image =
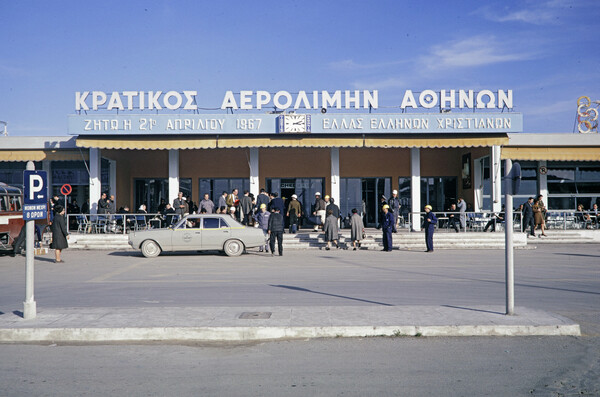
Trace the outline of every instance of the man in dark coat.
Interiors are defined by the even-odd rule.
[[[527,203],[526,201],[523,205],[523,211],[522,215],[523,219],[523,231],[527,232],[526,231],[528,226],[530,226],[530,231],[529,235],[535,237],[535,226],[533,209],[533,205],[534,197],[529,197]]]
[[[392,214],[389,210],[389,205],[385,204],[382,208],[383,213],[382,216],[383,245],[383,251],[390,252],[392,251],[392,234],[394,227],[394,219]]]
[[[272,198],[270,202],[270,207],[267,207],[272,211],[276,210],[275,209],[279,210],[280,213],[283,214],[285,210],[285,205],[282,198],[278,197],[278,192],[274,192],[270,194]]]
[[[165,207],[161,213],[162,217],[162,227],[167,227],[171,226],[173,222],[173,218],[176,213],[176,212],[168,202],[165,206]]]
[[[107,214],[109,210],[110,201],[107,199],[107,195],[106,193],[102,193],[101,197],[98,202],[98,208],[97,213],[100,214]],[[55,215],[58,212],[54,211]]]
[[[239,208],[240,206],[240,213],[241,223],[245,225],[249,225],[252,209],[252,200],[249,191],[245,190],[243,195],[240,199]]]
[[[275,208],[271,214],[268,219],[268,225],[269,243],[272,257],[274,255],[275,245],[275,240],[277,240],[279,257],[283,255],[283,243],[284,221],[283,215],[280,212],[279,208]]]
[[[427,249],[426,252],[434,252],[433,245],[433,236],[435,228],[435,224],[437,223],[437,218],[432,211],[432,205],[426,205],[425,208],[426,215],[425,217],[423,226],[425,234],[426,244]]]
[[[398,223],[398,219],[400,214],[400,210],[401,206],[399,197],[398,196],[398,191],[393,189],[392,193],[392,197],[389,199],[388,204],[390,207],[390,211],[393,215],[394,219],[394,226],[393,233],[397,233],[397,229],[396,228]]]
[[[63,205],[57,204],[54,209],[55,211],[55,215],[54,220],[51,227],[52,235],[52,242],[51,246],[55,251],[55,262],[60,263],[64,262],[61,258],[61,251],[66,248],[68,248],[68,244],[67,240],[68,236],[68,232],[64,216],[65,212]]]
[[[172,206],[176,214],[179,215],[179,216],[181,220],[183,218],[185,213],[189,212],[189,208],[187,204],[185,199],[183,197],[183,192],[178,192],[178,197],[174,199],[173,204]]]

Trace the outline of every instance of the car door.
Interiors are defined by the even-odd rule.
[[[177,228],[173,229],[171,238],[173,250],[197,250],[201,249],[202,241],[201,219],[196,217],[188,217],[185,221],[180,223]]]
[[[203,218],[202,239],[202,249],[222,249],[225,242],[231,236],[230,228],[226,221],[220,217],[213,217],[209,216]]]

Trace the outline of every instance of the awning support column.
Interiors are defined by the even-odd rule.
[[[538,177],[538,186],[539,194],[544,195],[543,199],[544,203],[548,209],[548,190],[547,175],[546,173],[542,174],[540,171],[542,167],[548,168],[547,167],[547,162],[548,161],[544,160],[542,161],[538,161],[538,169],[537,173]]]
[[[91,214],[98,214],[98,201],[100,200],[102,191],[101,180],[101,150],[98,148],[89,148],[89,189],[90,211]]]
[[[334,198],[335,202],[339,205],[341,201],[340,192],[340,182],[339,159],[339,147],[332,147],[330,152],[331,162],[331,184],[330,197]]]
[[[421,207],[421,188],[420,182],[421,178],[420,163],[420,148],[411,148],[411,207],[412,205],[411,214],[411,231],[421,231],[421,219],[420,215]]]
[[[257,198],[260,192],[260,188],[259,183],[260,183],[259,174],[259,148],[250,148],[249,153],[250,159],[249,157],[250,185],[250,192]]]
[[[492,187],[492,206],[491,210],[494,212],[501,212],[501,207],[502,197],[501,199],[502,190],[501,181],[502,183],[501,170],[501,147],[498,145],[492,145],[491,150],[490,172]]]
[[[179,149],[169,149],[168,161],[168,165],[169,187],[168,192],[169,196],[166,201],[170,204],[177,197],[180,190],[179,183]]]
[[[114,160],[109,160],[109,186],[110,194],[115,196],[115,200],[117,197],[117,191],[116,184],[117,180],[116,167],[116,161]]]

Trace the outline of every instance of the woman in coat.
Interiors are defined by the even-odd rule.
[[[330,250],[332,240],[335,244],[336,248],[339,248],[338,241],[339,230],[338,227],[338,222],[337,218],[333,215],[333,211],[328,209],[327,213],[327,217],[324,224],[323,229],[324,229],[325,239],[327,243],[326,250]]]
[[[534,219],[535,227],[540,226],[542,234],[540,235],[546,237],[545,230],[545,219],[544,221],[543,203],[540,199],[536,200],[533,206]]]
[[[53,222],[51,226],[52,236],[52,242],[51,246],[55,251],[55,263],[61,263],[65,262],[61,259],[61,253],[63,249],[68,248],[68,232],[64,215],[66,210],[60,204],[56,204],[54,208],[55,214]]]
[[[355,207],[352,211],[352,215],[350,220],[351,232],[351,238],[353,246],[353,250],[357,250],[357,245],[360,246],[360,242],[362,238],[364,231],[364,224],[362,218]]]

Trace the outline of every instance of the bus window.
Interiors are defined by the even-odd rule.
[[[20,197],[18,196],[9,196],[11,204],[10,206],[10,210],[13,211],[21,211],[21,204]]]
[[[8,208],[7,203],[7,197],[5,196],[0,196],[0,211],[7,211]]]

